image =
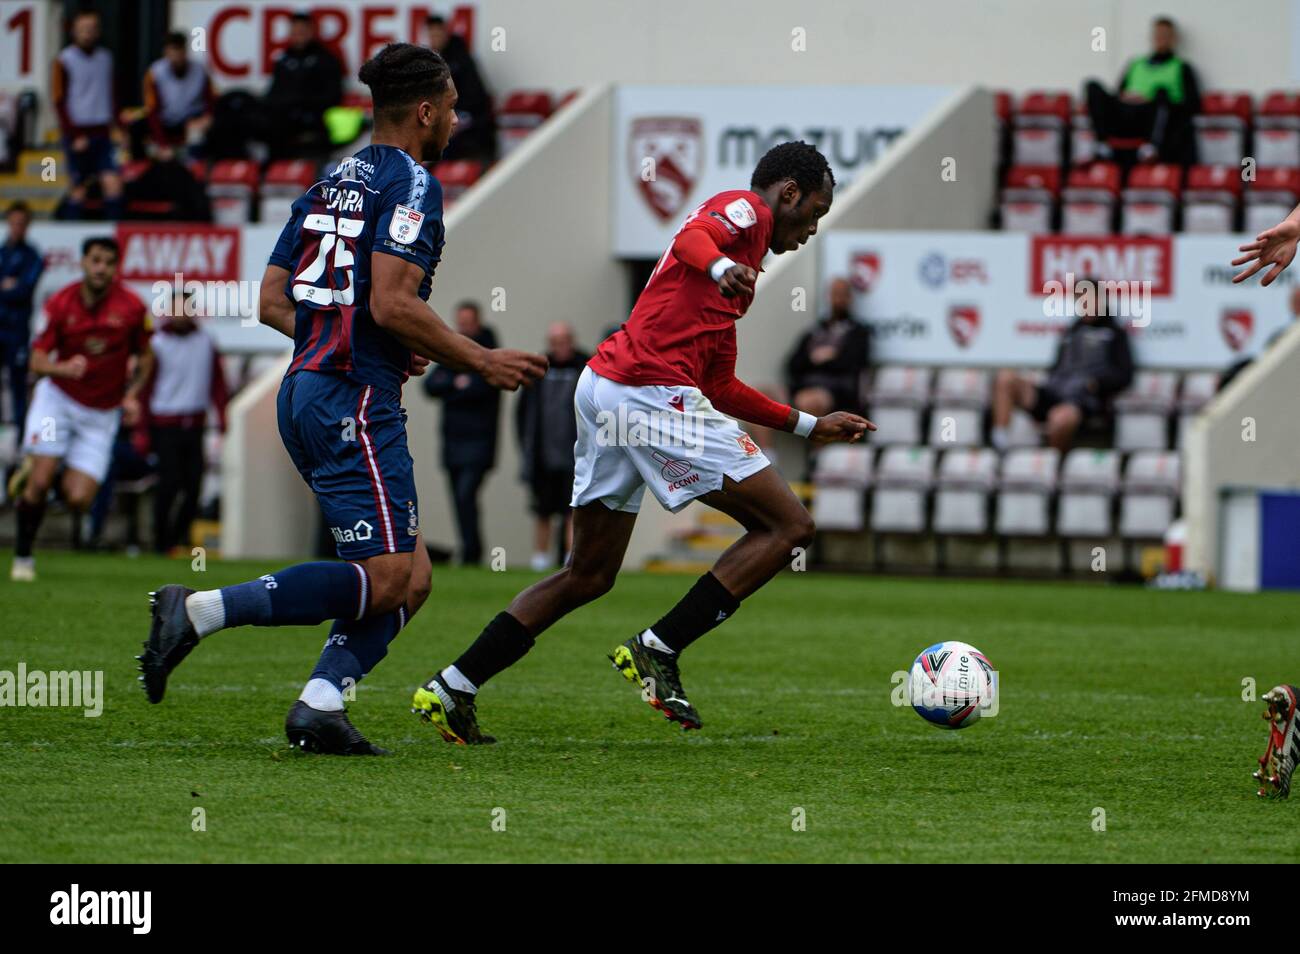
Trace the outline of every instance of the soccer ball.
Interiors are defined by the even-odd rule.
[[[922,718],[942,728],[955,729],[964,728],[978,721],[982,712],[995,715],[997,702],[997,675],[991,663],[984,654],[968,644],[956,641],[946,641],[927,647],[915,659],[910,672],[910,700],[915,710]]]

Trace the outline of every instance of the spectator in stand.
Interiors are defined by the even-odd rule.
[[[1075,322],[1064,332],[1046,381],[1039,386],[1030,378],[1009,370],[1000,370],[995,378],[992,405],[992,444],[1002,452],[1008,448],[1008,430],[1013,407],[1019,406],[1045,425],[1048,444],[1064,453],[1070,446],[1082,423],[1112,414],[1111,399],[1130,385],[1133,375],[1133,364],[1127,331],[1107,315],[1099,284],[1092,278],[1075,282]]]
[[[215,410],[221,432],[225,431],[225,410],[229,396],[215,340],[197,323],[198,306],[193,295],[177,294],[173,299],[172,314],[164,318],[150,340],[156,363],[143,402],[152,448],[157,457],[158,481],[154,498],[155,552],[168,553],[187,544],[188,532],[198,510],[204,466],[204,437],[209,408]]]
[[[101,29],[99,15],[92,11],[81,11],[74,16],[71,27],[72,42],[57,55],[52,68],[51,98],[56,110],[67,156],[72,187],[64,203],[63,217],[82,218],[88,183],[97,179],[102,193],[104,218],[114,220],[121,219],[123,208],[123,184],[116,165],[114,138],[117,134],[113,55],[99,44]]]
[[[196,147],[211,124],[215,97],[214,87],[204,67],[189,59],[187,35],[182,32],[170,32],[165,39],[162,57],[151,64],[145,73],[143,83],[143,101],[157,157],[164,160],[171,159],[178,149],[190,151]]]
[[[27,401],[28,361],[34,290],[44,269],[43,257],[25,238],[32,217],[28,208],[23,202],[14,202],[6,212],[7,233],[4,244],[0,246],[0,368],[7,374],[10,391],[16,450],[21,448]]]
[[[786,362],[786,376],[792,404],[820,417],[836,411],[862,412],[861,381],[870,361],[870,329],[854,318],[851,310],[853,289],[847,278],[834,278],[829,287],[829,312],[802,336]]]
[[[478,493],[484,478],[494,465],[498,434],[500,393],[476,373],[456,371],[437,365],[425,375],[424,386],[428,395],[443,401],[441,429],[443,467],[447,472],[461,545],[461,560],[464,565],[478,565],[483,554],[479,524]],[[465,300],[456,309],[457,330],[486,348],[497,347],[497,337],[492,329],[482,324],[479,305]]]
[[[556,322],[547,329],[549,367],[544,377],[533,386],[522,390],[517,406],[516,422],[521,451],[521,479],[531,490],[531,508],[535,518],[535,539],[531,565],[534,572],[551,568],[551,539],[555,518],[561,518],[559,561],[561,565],[571,545],[571,501],[574,476],[574,448],[577,437],[574,400],[578,379],[590,356],[576,349],[574,330],[568,323]]]
[[[1113,137],[1146,140],[1137,154],[1140,160],[1152,159],[1189,165],[1195,161],[1195,142],[1191,118],[1201,110],[1200,86],[1195,69],[1176,53],[1178,34],[1174,23],[1169,17],[1159,17],[1152,24],[1152,52],[1129,63],[1120,79],[1117,96],[1107,92],[1096,80],[1086,83],[1085,93],[1101,159],[1111,157],[1107,140]]]
[[[451,32],[442,16],[433,13],[426,21],[428,43],[431,48],[442,55],[447,64],[457,91],[457,126],[442,158],[447,159],[476,159],[488,164],[496,157],[496,126],[490,95],[467,45],[462,37]]]
[[[314,21],[310,13],[300,10],[292,15],[288,47],[275,63],[271,87],[263,101],[262,136],[269,146],[272,158],[307,158],[328,153],[330,142],[323,118],[326,110],[341,103],[343,93],[342,67],[335,55],[317,39]]]

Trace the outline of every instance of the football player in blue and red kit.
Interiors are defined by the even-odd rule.
[[[219,630],[242,625],[308,625],[335,620],[320,659],[285,722],[289,742],[302,750],[336,754],[383,754],[346,719],[343,695],[382,660],[390,642],[430,594],[430,564],[419,529],[416,491],[399,392],[409,373],[422,373],[431,360],[456,370],[477,372],[492,386],[513,391],[545,374],[545,357],[518,351],[485,348],[449,328],[426,304],[444,240],[441,186],[420,163],[438,157],[455,127],[456,91],[445,62],[435,51],[408,44],[390,44],[362,67],[358,78],[372,90],[375,122],[371,145],[343,161],[296,201],[261,281],[260,320],[294,339],[294,355],[277,397],[280,437],[295,465],[316,495],[342,561],[298,564],[242,584],[199,593],[180,585],[163,586],[152,595],[152,624],[141,660],[142,680],[150,702],[161,702],[169,674],[200,640]]]

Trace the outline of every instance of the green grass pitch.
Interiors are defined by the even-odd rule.
[[[1300,860],[1300,842],[1275,837],[1294,826],[1296,805],[1257,800],[1249,774],[1266,738],[1261,703],[1243,701],[1243,678],[1254,678],[1260,695],[1276,682],[1300,680],[1300,596],[1169,593],[1091,585],[916,580],[787,573],[684,656],[684,681],[706,724],[687,736],[640,701],[604,658],[615,644],[651,622],[690,585],[686,577],[627,574],[611,594],[545,633],[529,657],[485,688],[479,713],[499,745],[472,749],[448,746],[407,711],[411,689],[435,667],[446,664],[532,575],[465,570],[436,570],[432,598],[350,706],[357,726],[396,754],[388,759],[315,758],[290,751],[282,736],[282,718],[310,670],[327,629],[243,629],[220,634],[200,646],[173,677],[166,702],[150,707],[136,685],[133,659],[147,626],[145,591],[168,580],[210,588],[276,570],[277,565],[215,562],[198,575],[184,562],[46,553],[33,586],[0,582],[0,670],[104,670],[106,703],[99,719],[65,708],[0,708],[0,861],[360,861],[893,861],[1247,862]],[[891,703],[891,673],[906,669],[919,649],[944,638],[968,641],[987,652],[1002,676],[1001,712],[965,731],[943,732]],[[206,831],[193,831],[196,807],[205,809]]]

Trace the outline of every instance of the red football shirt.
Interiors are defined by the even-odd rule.
[[[126,389],[129,358],[143,352],[150,336],[148,314],[143,302],[121,283],[113,283],[106,294],[95,306],[88,308],[81,297],[81,284],[79,280],[54,293],[44,304],[46,326],[31,346],[56,356],[60,362],[79,354],[87,359],[86,373],[79,379],[51,377],[55,384],[76,401],[91,408],[110,409],[120,405]]]
[[[682,385],[698,387],[719,411],[745,420],[779,429],[786,423],[790,409],[738,381],[734,375],[736,355],[736,321],[747,311],[749,297],[724,297],[709,274],[676,259],[672,244],[663,255],[624,326],[600,345],[588,365],[599,375],[627,385]],[[774,220],[770,209],[758,195],[745,189],[719,193],[693,210],[677,234],[702,228],[726,257],[759,271],[771,239]]]

